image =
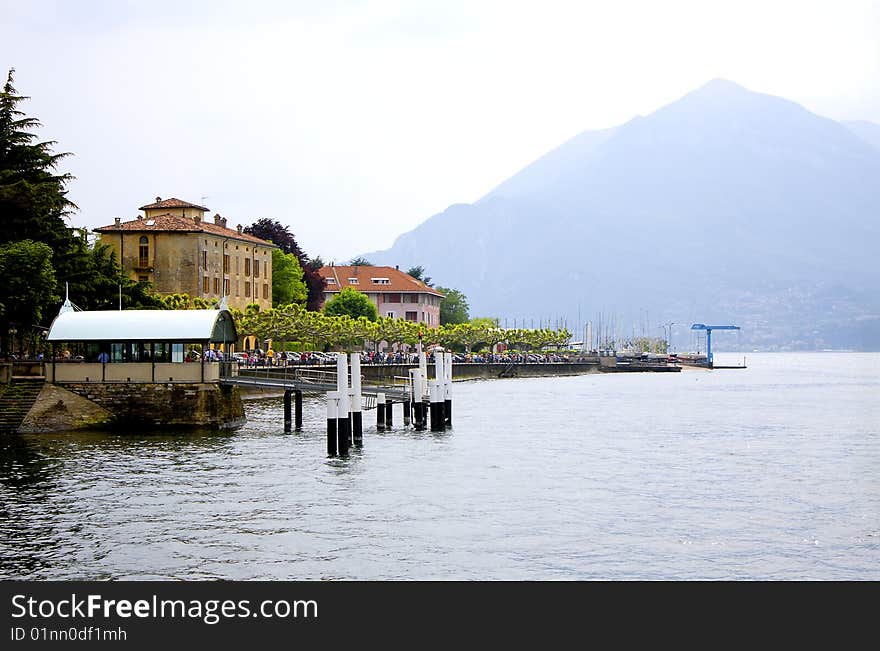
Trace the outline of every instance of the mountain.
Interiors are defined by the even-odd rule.
[[[614,320],[617,333],[660,335],[659,323],[674,321],[677,346],[690,347],[690,322],[737,323],[744,332],[725,341],[730,347],[769,349],[880,348],[880,270],[876,250],[880,242],[880,149],[870,142],[876,124],[834,122],[783,98],[754,93],[726,80],[714,80],[665,107],[614,128],[581,133],[520,171],[475,203],[454,205],[398,238],[389,250],[363,254],[377,264],[422,265],[440,285],[458,288],[469,297],[472,315],[490,315],[526,323],[565,320],[570,328],[592,319]]]
[[[860,139],[880,150],[880,125],[867,121],[842,121],[841,123]]]

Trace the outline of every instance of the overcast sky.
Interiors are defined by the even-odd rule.
[[[57,150],[75,153],[64,166],[76,176],[69,195],[80,208],[72,223],[93,228],[137,215],[137,207],[161,195],[203,204],[237,224],[268,216],[288,225],[308,254],[342,262],[358,253],[390,246],[395,238],[451,204],[474,201],[533,160],[583,130],[613,126],[652,111],[718,76],[751,89],[785,97],[833,119],[880,120],[880,3],[869,1],[610,2],[403,0],[238,1],[0,0],[0,65],[15,68],[18,92],[32,97],[22,108],[44,123],[40,137],[58,141]]]

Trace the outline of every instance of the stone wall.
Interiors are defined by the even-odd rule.
[[[158,428],[234,428],[243,424],[245,418],[243,404],[237,388],[210,384],[115,383],[111,384],[79,383],[56,385],[47,383],[19,429],[20,433],[52,432],[122,426],[140,430]]]

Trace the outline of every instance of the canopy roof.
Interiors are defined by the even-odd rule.
[[[102,341],[138,341],[211,342],[215,343],[234,342],[237,338],[232,316],[228,310],[207,309],[203,310],[135,310],[113,311],[62,311],[52,323],[47,340],[59,342]]]

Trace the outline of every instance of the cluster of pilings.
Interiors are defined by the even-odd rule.
[[[351,353],[351,381],[349,385],[348,361],[345,353],[337,353],[337,391],[327,392],[327,451],[329,455],[347,455],[351,445],[361,448],[363,439],[362,426],[362,403],[360,361],[360,354]]]
[[[435,355],[435,375],[433,380],[428,380],[426,354],[420,352],[418,368],[412,369],[403,405],[403,422],[406,427],[411,425],[417,430],[426,430],[429,424],[431,431],[442,431],[452,426],[452,403],[451,396],[452,374],[452,354],[437,351]],[[356,353],[351,355],[351,382],[349,386],[348,361],[344,353],[339,353],[337,359],[337,391],[327,392],[327,451],[330,456],[347,455],[351,446],[361,447],[363,443],[362,418],[362,394],[360,370],[360,356]],[[380,432],[392,429],[394,421],[394,401],[384,393],[377,393],[376,428]],[[297,390],[297,423],[301,424],[301,396]],[[285,423],[287,423],[289,399],[285,396]]]
[[[442,431],[452,426],[452,403],[451,398],[452,376],[452,354],[437,351],[435,355],[435,379],[429,381],[427,375],[427,364],[425,352],[419,353],[419,368],[411,369],[408,395],[408,399],[404,404],[404,423],[408,426],[412,414],[412,424],[416,430],[425,430],[430,422],[430,431]]]

